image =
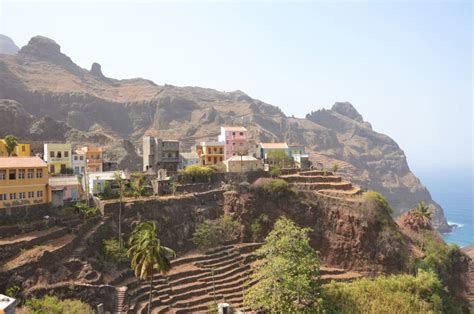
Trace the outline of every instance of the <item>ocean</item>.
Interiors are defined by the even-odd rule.
[[[434,169],[432,171],[425,169],[414,170],[415,175],[419,177],[423,185],[427,187],[430,192],[433,199],[435,201],[443,207],[445,215],[449,224],[455,227],[452,232],[443,235],[444,240],[449,243],[454,243],[462,247],[474,244],[474,205],[473,174],[472,170],[464,170]]]

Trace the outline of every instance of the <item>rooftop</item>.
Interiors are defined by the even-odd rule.
[[[75,176],[60,176],[56,177],[50,177],[49,179],[49,183],[52,187],[57,186],[74,185],[78,185],[79,183],[79,181],[77,177]]]
[[[248,156],[247,155],[243,156],[234,156],[226,160],[227,161],[255,161],[259,160],[252,156]]]
[[[223,126],[222,128],[226,131],[235,131],[244,132],[248,130],[244,127],[232,126]]]
[[[283,142],[284,143],[260,143],[261,147],[267,149],[288,149],[288,147],[287,143]]]
[[[47,167],[47,165],[45,161],[44,162],[41,158],[34,156],[36,157],[0,157],[0,168],[22,168],[37,167],[35,168],[43,167]]]
[[[16,301],[15,299],[2,294],[0,294],[0,311],[6,310],[8,308],[13,305]]]
[[[201,142],[200,145],[203,146],[221,146],[225,145],[225,142],[213,141],[204,141],[206,142]]]
[[[185,153],[180,153],[181,157],[185,159],[199,159],[199,157],[197,153],[195,152],[183,152]]]

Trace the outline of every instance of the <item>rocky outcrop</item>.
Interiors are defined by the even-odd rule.
[[[16,45],[12,39],[7,36],[0,34],[0,53],[3,54],[7,54],[12,55],[16,54],[19,50],[18,46]]]
[[[434,214],[434,226],[441,231],[450,230],[440,206],[433,201],[429,193],[419,180],[409,169],[404,152],[391,137],[375,132],[350,103],[337,103],[329,110],[323,109],[308,114],[304,120],[285,116],[279,108],[250,97],[241,91],[225,92],[196,87],[159,86],[150,81],[142,79],[114,80],[104,77],[99,64],[94,64],[90,71],[82,69],[73,63],[71,59],[61,52],[60,46],[53,40],[36,35],[16,56],[0,55],[0,98],[16,100],[35,121],[45,116],[64,124],[59,127],[68,141],[86,144],[95,142],[106,143],[110,159],[121,162],[120,166],[140,170],[140,157],[130,145],[141,148],[143,134],[180,140],[185,151],[197,142],[217,137],[221,125],[245,125],[255,141],[285,141],[305,145],[313,161],[331,167],[334,161],[344,165],[340,171],[344,177],[366,189],[378,190],[387,197],[398,216],[422,201],[429,205]],[[47,132],[34,138],[46,140]],[[7,123],[6,128],[14,129],[14,122]]]

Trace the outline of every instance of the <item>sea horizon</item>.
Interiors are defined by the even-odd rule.
[[[451,232],[442,234],[444,240],[448,243],[453,243],[463,247],[469,246],[474,244],[474,228],[473,169],[469,167],[459,168],[433,167],[432,169],[426,168],[415,169],[414,173],[418,176],[422,183],[430,192],[433,200],[439,204],[443,209],[449,225],[454,226]]]

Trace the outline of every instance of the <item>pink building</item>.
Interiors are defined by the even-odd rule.
[[[244,155],[248,155],[247,129],[243,127],[221,127],[221,133],[218,138],[218,142],[225,142],[225,147],[224,151],[225,153],[225,160],[226,160],[234,156]]]

